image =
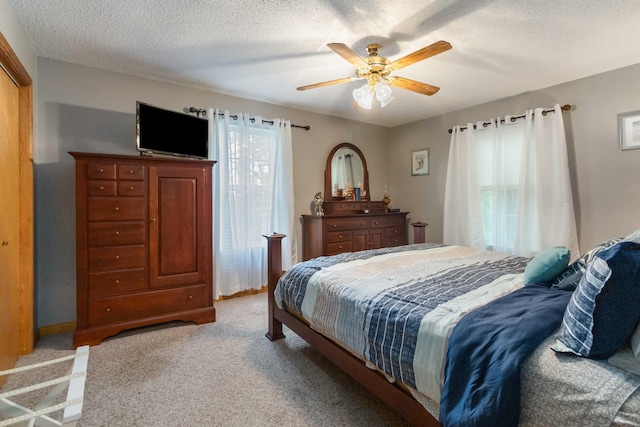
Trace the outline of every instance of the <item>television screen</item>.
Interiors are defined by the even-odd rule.
[[[185,157],[202,158],[208,158],[208,119],[167,110],[138,101],[136,111],[136,129],[137,149],[142,152],[151,154],[156,153]]]

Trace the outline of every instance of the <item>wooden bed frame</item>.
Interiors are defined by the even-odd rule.
[[[357,358],[337,344],[309,327],[307,323],[277,306],[274,299],[274,292],[278,279],[283,275],[282,264],[282,240],[286,235],[274,233],[270,235],[264,235],[268,242],[268,331],[265,336],[272,341],[278,340],[285,337],[282,331],[283,324],[301,337],[325,357],[402,416],[413,425],[434,427],[440,425],[438,421],[407,391],[394,383],[390,383],[382,374],[365,366],[364,362]],[[420,223],[414,230],[422,230],[423,235],[424,225]]]

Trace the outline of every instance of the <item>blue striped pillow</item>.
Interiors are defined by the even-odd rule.
[[[552,281],[551,286],[552,288],[564,290],[575,290],[585,272],[587,264],[593,260],[598,253],[620,242],[623,238],[614,238],[602,242],[594,247],[568,266],[563,272]]]
[[[573,294],[565,312],[560,332],[557,338],[557,343],[552,347],[555,351],[572,353],[594,359],[603,359],[611,356],[628,342],[640,318],[640,244],[629,241],[623,241],[598,253],[588,264],[585,273]]]

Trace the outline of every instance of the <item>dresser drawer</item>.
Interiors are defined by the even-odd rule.
[[[125,164],[118,164],[117,169],[117,173],[118,179],[125,180],[144,180],[145,176],[145,165]]]
[[[386,238],[395,237],[403,237],[406,230],[402,227],[390,227],[392,228],[387,228],[384,230],[384,234]]]
[[[346,212],[360,211],[362,208],[360,204],[356,202],[344,201],[333,206],[334,213],[338,214]]]
[[[116,166],[115,162],[89,162],[87,165],[87,175],[88,179],[116,179]]]
[[[141,221],[135,222],[94,222],[88,223],[88,246],[92,247],[107,246],[118,246],[142,244],[145,242],[145,224]]]
[[[327,242],[329,243],[346,242],[350,242],[352,239],[352,233],[349,231],[339,231],[335,232],[328,232],[327,235]]]
[[[92,300],[88,302],[88,321],[90,326],[100,325],[170,313],[175,313],[185,310],[207,306],[205,284],[174,289],[138,293],[130,295]]]
[[[118,196],[143,196],[145,193],[145,183],[142,181],[118,181]]]
[[[350,230],[366,229],[369,228],[369,218],[337,218],[335,219],[327,219],[327,231]]]
[[[147,288],[146,273],[146,269],[135,269],[133,270],[127,270],[105,273],[96,273],[88,275],[89,290],[88,294],[89,298],[98,298],[143,291]]]
[[[371,219],[371,228],[394,227],[405,227],[404,221],[405,222],[404,216],[391,216],[389,217],[377,217]]]
[[[90,196],[116,196],[116,181],[94,180],[88,180],[87,183],[87,194]]]
[[[115,220],[119,221],[128,220],[143,220],[145,217],[145,198],[141,197],[90,197],[88,201],[88,221],[102,221]]]
[[[405,230],[402,230],[398,233],[393,232],[393,230],[385,230],[385,237],[384,242],[386,247],[391,247],[403,245],[407,244],[406,238],[407,237],[403,235]]]
[[[333,255],[345,252],[351,252],[353,249],[352,242],[348,241],[350,242],[332,243],[327,244],[327,255]]]
[[[399,246],[407,244],[406,239],[399,237],[395,237],[393,238],[386,238],[385,241],[385,247],[392,247]]]
[[[386,211],[386,207],[384,203],[382,202],[365,202],[360,205],[361,209],[365,209],[371,211],[371,212],[375,211],[377,213],[385,212]]]
[[[104,272],[137,268],[144,268],[145,264],[145,245],[139,245],[137,246],[103,247],[95,248],[89,248],[88,253],[88,269],[89,273],[97,273]]]

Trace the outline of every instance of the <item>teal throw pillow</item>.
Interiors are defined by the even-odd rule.
[[[524,281],[525,285],[534,283],[551,285],[551,282],[564,272],[568,265],[570,258],[570,252],[566,247],[560,246],[555,246],[538,253],[527,265],[524,272]]]

